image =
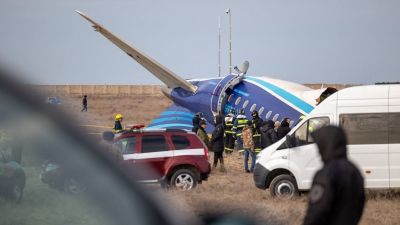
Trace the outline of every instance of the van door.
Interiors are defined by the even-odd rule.
[[[389,163],[390,185],[391,188],[400,188],[400,86],[390,86],[389,97]]]
[[[360,169],[365,179],[365,185],[369,188],[389,188],[389,173],[388,150],[388,121],[387,104],[385,112],[368,112],[366,107],[355,107],[348,112],[350,113],[341,113],[339,116],[339,122],[341,127],[345,129],[348,140],[348,156]],[[368,107],[370,109],[375,107]]]
[[[331,120],[332,120],[332,116],[323,116],[311,118],[304,122],[289,138],[294,146],[289,149],[289,168],[294,174],[298,184],[298,188],[301,190],[308,189],[310,188],[312,183],[313,177],[317,170],[322,167],[322,162],[319,155],[317,146],[310,135],[312,132],[322,127],[329,125]]]

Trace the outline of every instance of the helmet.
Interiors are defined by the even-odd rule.
[[[116,122],[117,121],[123,119],[123,116],[121,114],[117,114],[115,117]]]
[[[258,111],[257,110],[253,110],[252,115],[254,117],[258,117]]]
[[[241,109],[240,109],[239,113],[240,115],[244,115],[245,114],[245,110],[243,108]]]

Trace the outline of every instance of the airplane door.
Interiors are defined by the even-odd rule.
[[[245,75],[229,75],[221,79],[221,80],[216,86],[211,96],[211,111],[215,113],[222,112],[226,103],[228,95],[227,96],[227,91],[234,88],[234,86],[235,86],[241,82],[244,76]]]
[[[311,187],[313,178],[318,169],[322,168],[322,162],[319,154],[318,149],[311,136],[310,137],[310,133],[322,127],[330,124],[330,116],[322,117],[311,118],[303,123],[291,136],[290,138],[293,142],[294,147],[289,149],[289,166],[290,170],[294,173],[297,180],[299,190],[300,189],[308,189]]]

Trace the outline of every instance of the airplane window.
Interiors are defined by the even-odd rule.
[[[235,102],[235,105],[238,105],[240,103],[241,99],[241,97],[238,97]]]
[[[253,104],[250,109],[250,112],[254,111],[256,107],[256,104]]]
[[[278,119],[279,115],[280,114],[275,114],[272,120],[275,121]]]
[[[260,116],[263,112],[264,110],[264,107],[261,107],[258,112]]]
[[[271,117],[272,111],[268,111],[268,113],[267,113],[265,118],[268,119],[269,119],[270,115]]]
[[[231,102],[232,99],[234,95],[232,94],[230,95],[229,96],[227,101],[230,102]]]
[[[247,99],[243,104],[242,108],[245,109],[247,106],[249,102]]]

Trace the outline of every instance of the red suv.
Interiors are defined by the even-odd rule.
[[[167,184],[182,190],[189,190],[194,188],[197,184],[207,179],[211,169],[208,159],[208,150],[206,146],[195,133],[177,129],[151,130],[134,129],[126,132],[115,138],[115,144],[120,150],[125,160],[133,163],[135,169],[140,170],[147,170],[143,168],[152,168],[154,171],[150,173],[147,171],[139,172],[140,180],[147,183],[160,182],[162,185]]]

